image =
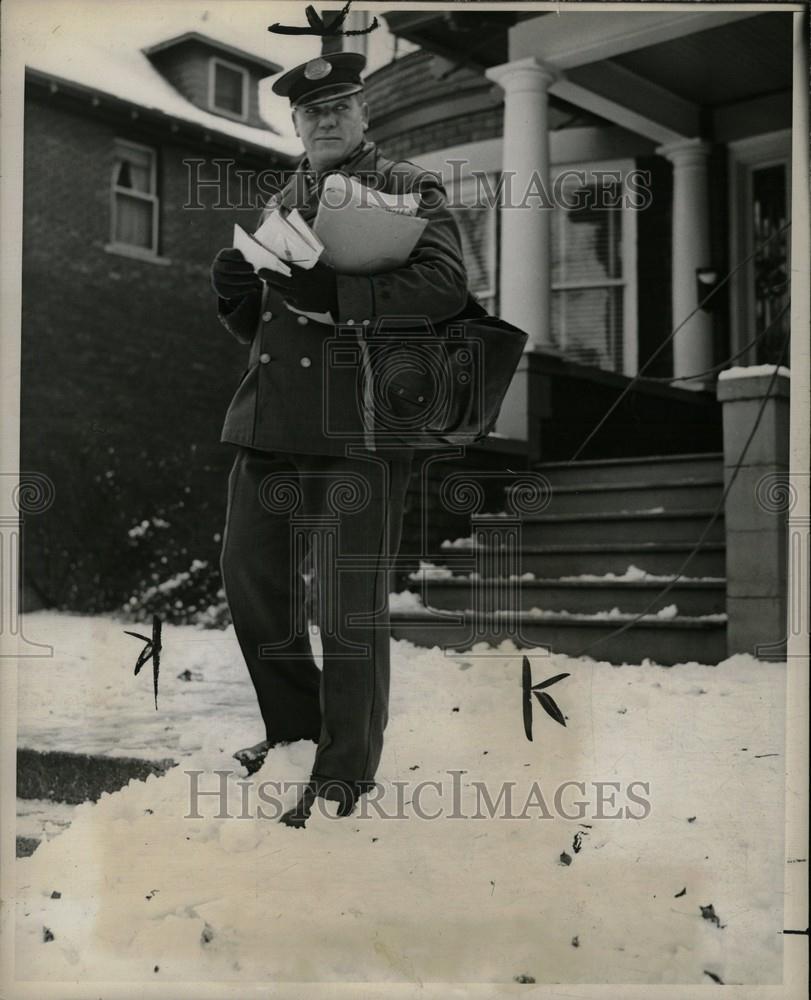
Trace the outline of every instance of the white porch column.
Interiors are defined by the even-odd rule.
[[[707,167],[710,145],[700,139],[692,138],[665,144],[657,148],[657,153],[668,158],[673,165],[672,282],[672,320],[674,329],[696,308],[698,302],[696,268],[712,267],[710,256],[709,213]],[[713,339],[712,320],[709,313],[699,310],[677,333],[673,342],[674,376],[684,377],[713,367]],[[701,389],[705,383],[699,379],[695,382],[677,382],[678,387]]]
[[[559,75],[532,56],[488,69],[485,74],[504,89],[503,165],[506,197],[501,216],[500,310],[502,317],[525,330],[531,336],[527,348],[551,346],[550,329],[550,209],[540,204],[545,192],[549,192],[549,152],[548,87]],[[521,205],[528,191],[534,195]],[[544,187],[539,190],[538,179]]]

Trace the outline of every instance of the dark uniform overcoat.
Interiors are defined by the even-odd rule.
[[[336,327],[292,311],[273,287],[251,294],[232,310],[224,299],[218,303],[221,320],[240,343],[249,345],[248,365],[227,412],[221,440],[238,447],[229,482],[221,570],[234,627],[257,694],[268,740],[314,739],[318,744],[311,780],[326,798],[334,781],[362,790],[370,788],[379,762],[388,715],[389,673],[388,583],[390,567],[398,549],[412,450],[368,440],[358,375],[363,337],[382,317],[423,316],[435,323],[456,316],[466,304],[467,288],[459,234],[439,182],[408,161],[392,162],[381,155],[373,143],[365,142],[339,169],[386,193],[420,190],[420,214],[429,221],[405,266],[370,276],[338,274]],[[298,599],[304,541],[316,549],[318,615],[323,651],[323,669],[316,668]],[[296,208],[311,223],[318,205],[318,186],[304,162],[268,207]]]
[[[248,367],[227,411],[221,441],[260,449],[292,451],[324,455],[345,455],[347,444],[363,444],[366,439],[362,402],[359,396],[361,354],[347,327],[373,331],[380,317],[423,316],[435,323],[459,314],[467,302],[467,281],[456,222],[448,209],[442,186],[436,178],[409,161],[394,162],[382,156],[373,142],[367,142],[340,170],[388,194],[419,190],[422,205],[417,214],[429,221],[406,266],[377,275],[338,275],[338,317],[342,332],[287,309],[279,292],[266,286],[260,300],[257,292],[228,314],[226,302],[220,300],[220,319],[240,342],[250,344]],[[318,190],[307,182],[306,172],[300,168],[266,209],[297,207],[306,221],[311,222],[317,209]]]

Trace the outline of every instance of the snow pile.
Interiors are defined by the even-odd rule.
[[[24,621],[28,638],[55,645],[54,661],[32,661],[19,674],[21,731],[30,735],[51,718],[50,745],[67,749],[81,732],[98,730],[133,746],[186,747],[181,767],[77,808],[71,827],[17,862],[16,977],[22,980],[161,982],[196,981],[482,982],[511,984],[517,976],[564,983],[707,983],[709,972],[727,984],[779,982],[781,974],[785,667],[737,655],[716,666],[622,666],[529,651],[534,683],[563,671],[572,675],[549,689],[568,722],[561,728],[535,704],[533,743],[523,733],[520,690],[521,656],[509,644],[456,656],[393,643],[391,717],[379,775],[381,807],[342,820],[317,810],[305,831],[290,830],[272,819],[309,773],[315,747],[304,742],[272,751],[263,769],[246,781],[231,771],[230,751],[259,737],[253,694],[232,633],[203,633],[191,627],[167,628],[159,712],[153,710],[149,678],[131,676],[134,640],[121,640],[121,623],[98,618],[37,613]],[[628,817],[631,784],[650,810],[645,819]],[[493,803],[510,786],[512,808],[483,809],[482,787]],[[271,819],[256,819],[260,788],[269,790]],[[193,780],[202,792],[195,814],[189,803]],[[202,676],[196,683],[175,679],[186,670]],[[42,699],[42,690],[65,691],[65,698]],[[413,804],[422,782],[422,816]]]
[[[414,581],[439,580],[452,580],[460,582],[467,582],[473,580],[480,579],[480,573],[474,572],[467,574],[454,574],[453,570],[447,567],[437,565],[429,561],[420,560],[419,568],[408,575],[408,579]],[[533,581],[537,578],[533,572],[528,571],[521,574],[510,574],[507,579],[511,581]]]
[[[423,602],[421,597],[418,593],[406,590],[402,592],[390,594],[389,601],[390,611],[399,612],[404,612],[416,610],[424,610]]]
[[[590,582],[607,581],[627,582],[650,581],[670,582],[677,578],[675,574],[665,575],[658,575],[650,573],[631,564],[621,575],[610,572],[600,575],[590,574],[568,575],[558,578],[563,581],[586,581]],[[695,577],[679,576],[679,581],[722,582],[724,577]]]
[[[718,613],[695,616],[679,615],[677,604],[670,604],[653,613],[648,613],[641,616],[633,612],[624,612],[618,607],[591,613],[579,612],[571,612],[567,610],[546,610],[534,607],[527,612],[528,617],[539,618],[570,618],[613,621],[628,621],[638,618],[642,621],[661,621],[672,620],[678,617],[682,622],[705,622],[722,623],[728,621],[725,613]],[[511,614],[505,611],[495,614]],[[474,609],[469,609],[472,614]]]
[[[408,579],[415,581],[445,579],[450,579],[454,578],[453,571],[446,567],[440,567],[429,561],[420,560],[418,569],[408,575]]]
[[[660,609],[655,613],[657,618],[664,620],[670,620],[676,618],[678,615],[678,607],[674,604],[670,604]]]
[[[466,536],[451,540],[443,540],[441,544],[441,549],[472,549],[477,547],[475,539],[471,536]]]
[[[718,378],[722,380],[736,379],[744,377],[751,377],[772,376],[775,370],[774,364],[761,364],[763,365],[743,366],[734,366],[720,372]],[[788,377],[791,375],[790,369],[781,365],[778,368],[778,374]]]
[[[655,506],[657,507],[643,508],[630,508],[622,509],[616,513],[625,514],[664,514],[665,510],[664,506]]]
[[[75,806],[41,799],[17,799],[17,816],[16,835],[19,837],[37,839],[50,839],[63,831],[71,824],[75,811]]]
[[[144,519],[138,524],[133,526],[127,533],[130,538],[134,540],[145,536],[150,530],[153,527],[160,529],[165,529],[170,526],[168,522],[161,518],[154,516],[150,519]]]

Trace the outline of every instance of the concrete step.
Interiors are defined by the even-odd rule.
[[[664,482],[602,482],[562,485],[553,483],[550,502],[545,513],[567,513],[632,510],[645,510],[661,507],[670,512],[687,509],[714,509],[720,499],[723,489],[723,479],[720,474],[716,477],[685,478]]]
[[[553,616],[540,618],[523,615],[477,615],[448,612],[443,613],[426,610],[392,612],[391,617],[394,638],[409,640],[417,645],[464,651],[481,642],[494,646],[509,638],[520,648],[546,647],[555,652],[576,656],[597,640],[604,640],[583,655],[617,664],[626,663],[636,664],[647,658],[664,665],[693,661],[714,665],[726,657],[726,622],[683,617],[667,620],[644,620],[619,635],[611,634],[624,622],[616,620],[601,620],[579,616]]]
[[[602,543],[611,544],[642,540],[648,542],[696,542],[705,530],[713,514],[713,510],[695,510],[667,511],[659,509],[648,511],[611,511],[526,515],[521,520],[521,543],[527,545]],[[723,515],[718,515],[710,527],[707,540],[721,542],[725,539]],[[497,515],[477,515],[473,520],[474,526],[496,528],[505,520]]]
[[[441,610],[461,610],[487,606],[512,607],[516,610],[528,611],[536,607],[544,610],[591,614],[617,607],[623,612],[638,613],[646,609],[652,600],[668,585],[667,581],[651,580],[522,580],[510,581],[506,591],[504,581],[496,580],[477,581],[446,579],[428,579],[421,581],[409,581],[408,588],[419,595],[426,606]],[[715,581],[677,581],[664,597],[656,599],[651,609],[653,613],[674,603],[681,615],[694,616],[725,613],[725,579]]]
[[[573,463],[565,462],[542,463],[535,466],[535,470],[547,476],[553,486],[621,482],[664,483],[675,480],[689,478],[721,478],[723,464],[723,454],[714,452],[666,456],[659,455],[627,458],[578,461]]]

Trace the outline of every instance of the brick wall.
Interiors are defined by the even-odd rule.
[[[218,442],[222,418],[245,363],[246,349],[230,337],[215,317],[215,300],[209,286],[209,265],[218,248],[230,245],[234,219],[253,221],[257,213],[185,209],[187,181],[183,158],[205,156],[199,145],[183,144],[164,127],[160,132],[123,117],[118,121],[51,99],[28,95],[25,122],[21,432],[21,469],[46,473],[53,481],[57,498],[48,512],[27,519],[24,560],[28,588],[44,603],[91,610],[117,605],[155,560],[159,575],[186,569],[193,558],[217,560],[231,448]],[[158,149],[162,265],[106,252],[110,236],[110,192],[114,138],[126,138]],[[154,515],[171,521],[175,548],[157,540],[152,553],[137,550],[127,536],[127,528]],[[215,194],[208,191],[200,200],[210,205]],[[260,166],[243,156],[241,166]]]

